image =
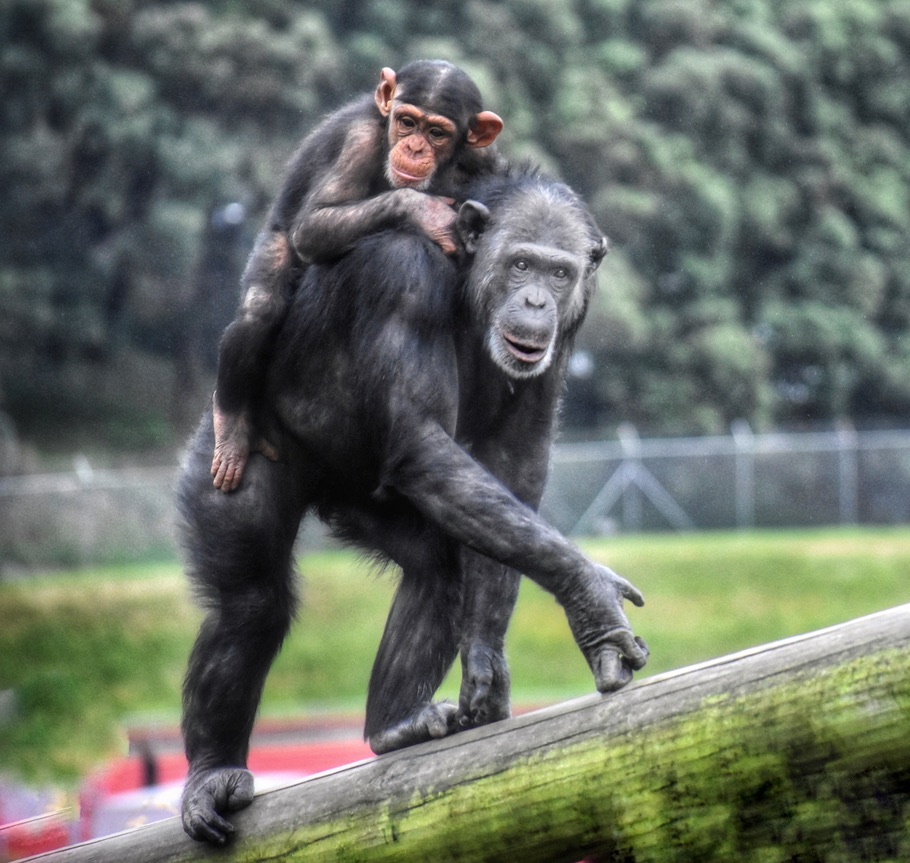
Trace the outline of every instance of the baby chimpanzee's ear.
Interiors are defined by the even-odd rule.
[[[470,122],[467,137],[468,146],[474,148],[484,148],[490,146],[497,138],[503,128],[503,121],[499,116],[490,111],[484,111],[475,115]]]

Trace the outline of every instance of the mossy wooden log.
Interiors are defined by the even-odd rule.
[[[207,849],[185,838],[176,819],[44,856],[55,863],[144,863],[218,859],[226,861],[524,861],[576,861],[584,857],[607,861],[738,861],[910,861],[910,604],[815,633],[779,642],[639,682],[616,694],[586,698],[335,771],[262,795],[236,819],[238,834],[229,850]]]

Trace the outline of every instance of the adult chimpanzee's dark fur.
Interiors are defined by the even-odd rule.
[[[468,202],[459,214],[459,229],[474,263],[463,278],[434,243],[418,233],[390,232],[368,237],[338,263],[308,269],[279,338],[269,377],[272,432],[286,457],[282,464],[254,456],[240,490],[227,496],[214,490],[210,481],[211,421],[204,417],[179,488],[192,577],[209,610],[191,658],[186,680],[183,727],[190,770],[183,802],[184,826],[193,837],[223,843],[233,828],[222,816],[251,802],[253,782],[244,765],[263,680],[293,617],[292,548],[301,517],[313,509],[343,537],[400,564],[402,576],[375,663],[368,696],[366,734],[378,753],[509,716],[509,685],[503,640],[522,571],[557,597],[602,692],[622,687],[646,661],[647,649],[633,636],[622,607],[624,597],[639,605],[642,597],[628,582],[589,560],[535,514],[544,486],[557,402],[574,334],[584,315],[605,242],[581,202],[563,185],[522,173],[473,191],[489,206]],[[459,705],[433,704],[432,695],[460,650],[463,674]]]

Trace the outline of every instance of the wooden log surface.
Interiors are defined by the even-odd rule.
[[[151,863],[217,859],[225,861],[547,861],[688,861],[878,861],[910,859],[910,605],[640,681],[611,696],[592,696],[319,775],[257,797],[253,805],[235,817],[237,836],[227,849],[209,849],[187,839],[176,818],[41,856],[48,863]]]

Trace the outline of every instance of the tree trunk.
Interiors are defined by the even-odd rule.
[[[764,646],[636,683],[611,696],[592,696],[321,775],[258,797],[253,806],[236,816],[237,837],[229,850],[211,853],[184,836],[176,819],[44,856],[53,863],[184,861],[197,859],[293,861],[547,861],[661,861],[763,863],[782,861],[910,860],[910,604],[825,630]]]

